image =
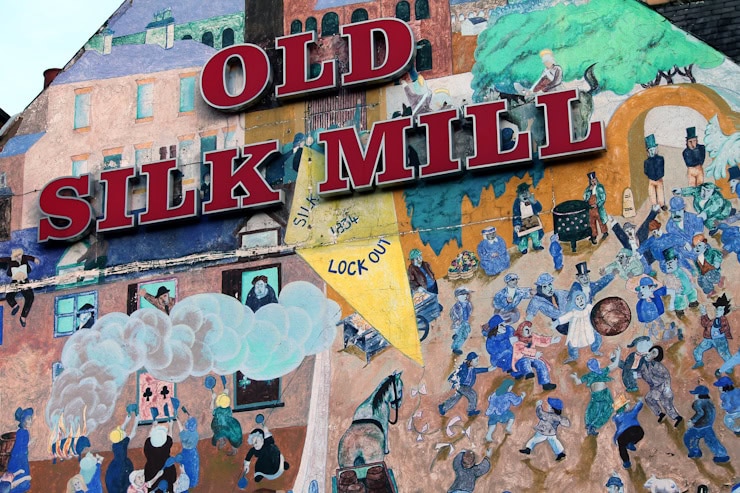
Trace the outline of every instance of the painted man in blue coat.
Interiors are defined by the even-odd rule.
[[[482,230],[483,240],[477,245],[477,251],[480,261],[480,265],[488,276],[494,276],[498,275],[510,267],[510,258],[505,241],[501,236],[497,235],[495,227],[488,227]]]
[[[696,214],[685,211],[685,202],[683,198],[673,196],[670,201],[670,219],[666,225],[666,233],[680,238],[684,245],[682,255],[692,260],[695,259],[692,245],[693,237],[697,234],[703,233],[704,229],[704,223]]]
[[[687,169],[687,175],[689,186],[696,186],[701,185],[704,181],[704,175],[703,166],[706,156],[705,146],[698,143],[695,127],[686,128],[686,148],[682,151],[682,156]]]
[[[589,274],[591,272],[588,268],[587,262],[581,262],[576,265],[577,272],[576,275],[576,281],[571,285],[570,293],[573,293],[576,289],[582,291],[586,296],[586,302],[589,304],[593,304],[596,295],[607,286],[615,277],[614,271],[606,274],[597,281],[591,281]]]

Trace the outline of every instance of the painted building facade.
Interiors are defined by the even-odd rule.
[[[465,492],[620,491],[724,491],[739,482],[737,364],[739,218],[740,68],[723,55],[687,35],[638,2],[578,1],[348,1],[326,0],[267,2],[134,0],[123,5],[22,115],[19,128],[0,153],[0,261],[5,275],[0,336],[0,468],[9,491],[124,491]],[[211,108],[200,95],[200,73],[218,49],[249,41],[263,47],[275,61],[274,37],[309,31],[318,33],[310,64],[335,59],[343,72],[350,60],[339,26],[389,16],[410,24],[417,45],[412,68],[391,84],[346,89],[287,102],[268,98],[250,111],[231,114]],[[208,204],[214,191],[208,153],[277,139],[279,150],[259,169],[265,183],[284,195],[282,205],[85,235],[73,241],[39,242],[40,190],[57,177],[90,175],[95,187],[90,206],[103,219],[108,192],[100,173],[133,167],[138,174],[128,181],[127,213],[140,220],[151,205],[146,164],[173,159],[166,204],[175,209],[191,194]],[[349,128],[370,148],[376,123],[459,110],[449,123],[450,159],[470,162],[482,146],[469,112],[499,100],[508,101],[496,137],[503,153],[530,135],[531,159],[508,167],[467,170],[438,179],[326,198],[317,192],[326,176],[323,132]],[[569,111],[571,140],[586,139],[602,125],[606,149],[549,160],[539,158],[549,139],[538,96],[579,89]],[[423,124],[405,131],[407,168],[420,172],[432,157]],[[237,68],[224,73],[226,87],[238,92],[246,75]],[[50,222],[63,229],[64,217]]]

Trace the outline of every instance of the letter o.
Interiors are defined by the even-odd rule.
[[[240,111],[257,102],[264,93],[272,79],[272,72],[269,59],[264,50],[258,46],[251,44],[239,44],[221,50],[210,58],[203,68],[200,79],[200,88],[203,99],[211,106],[217,109],[227,111]],[[241,65],[244,81],[243,87],[238,94],[231,94],[227,87],[227,71],[231,60]]]

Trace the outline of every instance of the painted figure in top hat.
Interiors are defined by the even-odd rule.
[[[703,166],[706,156],[705,146],[698,143],[698,140],[695,127],[686,128],[686,147],[683,151],[682,155],[687,168],[688,186],[696,186],[701,185],[704,181],[704,173]]]
[[[576,265],[576,279],[570,289],[571,293],[576,289],[580,289],[584,294],[588,303],[594,303],[596,295],[610,284],[615,277],[614,272],[609,272],[604,275],[597,281],[591,281],[590,276],[590,271],[588,268],[587,262],[581,262]]]
[[[600,229],[602,235],[602,240],[608,236],[608,231],[606,224],[608,221],[608,216],[605,209],[606,195],[605,188],[598,180],[594,171],[588,173],[589,184],[584,191],[583,198],[589,205],[589,220],[591,231],[591,237],[590,239],[593,244],[597,243],[597,235]]]
[[[718,439],[713,429],[713,425],[716,412],[715,407],[709,396],[709,389],[703,385],[699,385],[689,392],[696,396],[692,406],[694,410],[694,414],[686,423],[687,428],[683,440],[688,450],[688,457],[693,459],[702,457],[702,452],[699,446],[701,440],[704,439],[705,443],[713,454],[715,463],[724,463],[730,460],[726,449]]]
[[[477,251],[480,261],[480,265],[488,276],[496,276],[510,267],[510,258],[505,241],[502,237],[496,234],[496,228],[491,226],[482,230],[483,240],[477,245]]]
[[[661,209],[666,210],[663,180],[665,172],[665,162],[663,157],[657,154],[658,147],[653,133],[645,137],[645,142],[648,158],[644,160],[644,173],[647,177],[649,181],[649,187],[648,192],[651,203],[661,207]]]
[[[729,314],[731,306],[730,301],[724,293],[713,303],[715,310],[715,315],[713,319],[708,316],[706,308],[702,305],[700,309],[701,314],[700,323],[703,330],[703,339],[694,350],[693,355],[695,362],[692,368],[696,369],[704,366],[703,359],[704,353],[712,348],[716,349],[723,361],[727,361],[732,357],[729,348],[728,339],[732,339],[731,328],[727,316]]]
[[[517,186],[516,192],[518,197],[514,200],[513,207],[513,223],[514,229],[513,240],[522,254],[528,253],[529,243],[531,239],[534,250],[542,250],[541,240],[544,235],[542,225],[538,215],[542,210],[542,206],[540,202],[536,200],[534,196],[530,191],[530,185],[526,183],[522,183]]]

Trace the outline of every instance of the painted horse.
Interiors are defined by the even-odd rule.
[[[338,450],[338,462],[340,468],[348,467],[383,461],[385,455],[390,452],[388,437],[388,426],[394,424],[398,421],[398,411],[401,405],[403,397],[403,382],[401,378],[401,372],[395,372],[385,378],[368,398],[359,405],[354,414],[352,423],[340,440]]]

